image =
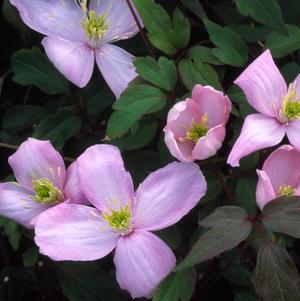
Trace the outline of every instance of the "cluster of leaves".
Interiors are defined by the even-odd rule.
[[[240,169],[229,169],[225,162],[230,149],[239,133],[245,116],[252,112],[243,94],[232,82],[248,63],[259,55],[266,48],[270,49],[287,81],[291,81],[300,71],[300,13],[298,0],[219,0],[215,1],[189,0],[173,1],[133,0],[145,26],[144,34],[122,43],[122,47],[137,55],[134,64],[139,75],[117,102],[96,70],[90,84],[82,90],[72,86],[55,68],[44,53],[40,45],[41,36],[31,31],[23,24],[14,8],[5,0],[2,5],[2,22],[0,27],[4,37],[0,44],[4,54],[1,58],[0,91],[1,102],[0,107],[1,125],[0,130],[0,178],[4,181],[10,172],[7,163],[7,158],[17,146],[28,137],[50,140],[66,157],[66,162],[77,156],[89,146],[98,143],[113,143],[122,150],[127,168],[132,172],[136,185],[152,171],[174,160],[164,145],[162,132],[168,111],[176,101],[186,98],[195,84],[211,85],[227,94],[233,102],[233,109],[223,147],[211,161],[198,162],[208,182],[208,192],[194,211],[181,222],[159,234],[173,249],[179,262],[174,272],[162,282],[153,297],[154,301],[214,300],[220,298],[237,301],[260,301],[300,301],[299,274],[299,245],[297,241],[300,236],[300,200],[296,197],[278,199],[267,205],[261,213],[257,212],[255,199],[256,177],[255,168],[260,167],[268,152],[255,153],[242,160]],[[1,217],[0,228],[2,237],[0,243],[0,257],[3,262],[0,281],[0,300],[42,300],[130,300],[129,296],[118,288],[116,283],[111,258],[92,263],[54,263],[39,254],[32,240],[32,233]]]

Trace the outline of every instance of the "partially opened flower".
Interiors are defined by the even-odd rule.
[[[235,83],[243,90],[250,105],[254,107],[259,113],[250,115],[246,118],[240,135],[233,147],[227,162],[232,166],[239,166],[240,159],[258,150],[277,145],[282,140],[286,133],[290,142],[296,149],[300,151],[300,95],[299,91],[300,85],[300,76],[298,75],[294,81],[287,87],[285,81],[280,72],[274,63],[270,51],[268,49],[251,64],[247,68],[237,79]]]
[[[76,85],[84,88],[90,79],[93,71],[95,59],[104,78],[117,98],[127,87],[129,82],[135,78],[137,74],[132,63],[133,56],[117,46],[111,45],[112,42],[129,38],[136,34],[138,30],[136,23],[126,3],[126,0],[91,0],[88,8],[85,0],[81,0],[81,7],[73,0],[10,0],[12,4],[18,8],[22,19],[29,27],[47,36],[43,39],[42,43],[49,58],[60,72]]]
[[[256,198],[258,206],[262,209],[269,202],[281,196],[300,196],[300,153],[296,149],[289,145],[284,145],[271,153],[264,163],[262,170],[256,170],[259,177],[256,192]]]
[[[150,232],[163,229],[177,222],[192,209],[206,192],[206,182],[198,166],[193,163],[183,163],[175,162],[150,174],[134,193],[133,183],[130,174],[126,171],[119,151],[116,147],[108,145],[98,145],[88,148],[83,155],[78,158],[80,183],[87,198],[96,208],[81,205],[63,204],[49,210],[39,216],[35,230],[36,234],[35,241],[40,248],[40,252],[49,256],[54,260],[94,260],[104,257],[116,247],[114,261],[116,268],[117,280],[122,288],[128,290],[133,297],[151,296],[156,286],[175,267],[176,259],[170,248],[159,238]]]
[[[187,162],[197,160],[202,160],[212,156],[221,148],[225,135],[225,126],[231,111],[231,103],[228,97],[221,92],[209,86],[202,86],[199,84],[193,88],[192,97],[180,102],[176,103],[170,111],[168,115],[167,124],[164,129],[165,135],[165,142],[169,149],[172,155],[180,161]]]
[[[45,141],[29,138],[26,142],[22,143],[18,149],[13,155],[9,157],[9,163],[18,182],[8,182],[0,184],[0,215],[14,220],[28,228],[33,228],[36,217],[42,212],[63,202],[82,203],[88,203],[80,188],[76,162],[72,163],[66,172],[63,159],[57,151],[52,146],[49,141]]]

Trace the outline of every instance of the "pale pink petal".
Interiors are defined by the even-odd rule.
[[[134,190],[132,180],[130,174],[125,170],[123,161],[119,150],[116,146],[102,144],[104,145],[97,145],[90,147],[77,159],[80,182],[83,191],[89,201],[100,210],[103,210],[111,208],[117,210],[121,207],[125,207],[128,202],[132,203],[134,199]]]
[[[119,235],[110,228],[101,218],[100,212],[94,208],[86,206],[74,204],[60,204],[46,211],[37,218],[35,226],[35,241],[40,249],[40,253],[48,256],[53,260],[69,260],[80,261],[95,260],[104,257],[115,248]]]
[[[174,157],[180,161],[185,162],[190,162],[194,161],[194,160],[191,154],[194,146],[192,143],[178,142],[175,138],[174,134],[171,130],[167,130],[165,127],[164,131],[165,135],[164,140],[170,152]]]
[[[221,124],[225,124],[228,120],[231,110],[231,103],[228,97],[221,92],[216,90],[212,87],[208,86],[204,86],[197,84],[193,89],[192,94],[192,98],[196,105],[195,109],[202,118],[207,112],[208,116],[208,120],[206,124],[211,128]]]
[[[266,172],[261,170],[257,170],[257,173],[259,178],[256,189],[256,200],[257,204],[261,210],[262,210],[265,205],[270,201],[275,199],[276,198],[276,194],[274,191],[271,181]]]
[[[6,183],[0,183],[0,215],[1,215],[14,220],[19,223],[28,228],[33,228],[31,221],[35,217],[45,210],[50,207],[50,205],[42,204],[36,202],[31,199],[34,194],[17,183],[8,182]]]
[[[95,50],[96,60],[99,68],[106,82],[118,99],[123,91],[127,88],[129,83],[137,76],[133,62],[134,57],[130,54],[122,49],[114,45],[104,44],[100,48]]]
[[[62,190],[65,182],[66,172],[64,162],[61,156],[54,148],[49,141],[43,141],[32,138],[28,138],[25,142],[20,145],[18,149],[8,160],[16,178],[21,185],[30,190],[33,190],[33,185],[32,183],[34,179],[47,178],[57,187]]]
[[[263,167],[263,171],[265,171],[269,178],[273,186],[275,193],[277,193],[281,185],[290,185],[295,188],[298,184],[300,179],[300,153],[293,148],[292,146],[288,145],[284,145],[272,152],[269,156],[264,163]]]
[[[299,99],[300,97],[300,73],[294,80],[292,84],[294,90],[295,88],[297,92],[296,96],[296,99]]]
[[[77,43],[73,43],[69,41],[57,38],[47,37],[42,40],[42,44],[48,57],[52,62],[57,69],[69,80],[79,87],[84,87],[89,81],[91,77],[93,71],[94,65],[94,51],[90,47],[85,44]]]
[[[258,150],[277,145],[283,138],[285,134],[285,127],[281,124],[274,118],[262,115],[263,114],[251,114],[245,119],[243,127],[240,135],[234,145],[230,153],[228,158],[227,163],[234,167],[239,166],[240,159]]]
[[[69,203],[85,204],[89,204],[89,203],[81,188],[79,179],[78,170],[78,165],[77,161],[75,161],[68,167],[67,172],[67,176],[66,183],[64,189],[64,193],[65,197],[69,199]]]
[[[103,14],[107,13],[106,21],[110,24],[107,31],[106,35],[104,37],[104,42],[110,42],[129,38],[135,35],[139,31],[138,27],[128,6],[125,0],[90,0],[90,9],[95,10],[99,16]],[[131,0],[132,6],[138,18],[141,25],[143,25],[142,21]]]
[[[176,259],[172,251],[162,240],[152,233],[145,231],[135,231],[127,236],[121,237],[118,242],[114,258],[114,262],[116,266],[116,274],[117,280],[121,288],[127,290],[131,294],[132,298],[146,297],[150,298],[158,285],[171,271],[175,267]]]
[[[80,23],[82,16],[82,12],[79,6],[75,4],[75,1],[69,0],[28,0],[9,0],[19,11],[22,19],[30,28],[43,34],[49,36],[62,38],[73,41],[85,41],[85,36],[84,31]]]
[[[286,127],[286,132],[290,143],[299,151],[300,151],[300,120],[294,120],[290,122],[289,123]]]
[[[272,117],[276,116],[282,104],[282,98],[287,91],[287,87],[284,79],[275,64],[269,50],[267,50],[257,58],[253,63],[249,65],[243,73],[233,82],[238,85],[244,92],[249,103],[259,112]]]
[[[136,206],[134,214],[134,223],[136,228],[147,230],[159,230],[167,227],[177,222],[190,211],[193,207],[197,205],[206,192],[207,186],[205,179],[198,165],[191,163],[184,163],[174,162],[152,173],[145,179],[136,192]]]
[[[192,157],[195,159],[199,160],[203,160],[215,155],[217,151],[221,148],[226,133],[224,124],[215,127],[209,130],[206,135],[200,138],[197,142],[192,152]]]

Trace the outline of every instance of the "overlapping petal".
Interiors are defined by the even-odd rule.
[[[227,163],[234,167],[239,165],[240,159],[246,156],[251,153],[261,149],[269,147],[274,146],[281,142],[285,134],[285,128],[274,118],[270,117],[260,114],[251,114],[245,119],[243,127],[240,135],[234,145],[230,153],[228,158]]]
[[[261,210],[262,210],[265,205],[270,201],[276,198],[276,194],[273,187],[269,177],[268,176],[266,172],[261,170],[257,170],[257,172],[259,179],[257,184],[256,193],[256,200],[257,204]]]
[[[60,204],[40,214],[36,220],[35,227],[35,242],[39,247],[41,253],[46,255],[55,260],[73,260],[80,261],[95,260],[104,257],[113,250],[116,245],[119,235],[110,228],[101,218],[99,211],[91,207],[74,204]]]
[[[300,151],[300,120],[292,120],[294,121],[290,121],[286,128],[287,137],[288,137],[290,143],[299,151]]]
[[[207,187],[205,179],[201,171],[197,165],[193,163],[184,163],[174,162],[150,174],[143,182],[138,189],[136,195],[137,201],[134,216],[134,220],[135,228],[146,230],[157,230],[165,228],[177,222],[193,208],[205,194]]]
[[[136,231],[130,235],[120,238],[117,245],[114,260],[116,267],[116,272],[117,280],[121,288],[128,290],[133,298],[145,297],[151,297],[156,287],[171,271],[175,267],[176,259],[170,248],[159,238],[155,235],[146,231]]]
[[[64,186],[66,176],[66,172],[64,162],[60,155],[53,147],[49,141],[44,141],[31,138],[29,138],[20,145],[18,149],[8,160],[16,178],[21,185],[30,190],[33,190],[33,186],[32,181],[35,179],[46,178],[53,183],[60,189],[62,190]]]
[[[81,43],[74,43],[70,41],[62,39],[50,37],[43,38],[42,44],[48,57],[59,71],[69,80],[79,87],[84,87],[89,81],[92,75],[93,70],[94,66],[94,52],[88,45]]]

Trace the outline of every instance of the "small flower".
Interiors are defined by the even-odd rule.
[[[175,162],[150,174],[139,187],[135,194],[131,177],[124,167],[120,152],[116,147],[109,145],[97,145],[87,149],[78,159],[80,183],[86,197],[96,208],[81,205],[67,204],[62,204],[47,211],[39,216],[35,227],[36,235],[35,240],[41,252],[55,260],[94,260],[104,257],[115,248],[114,262],[116,266],[116,276],[121,288],[128,290],[133,298],[145,296],[150,297],[161,280],[167,276],[176,264],[176,259],[170,248],[159,238],[150,232],[163,229],[177,222],[197,204],[206,191],[206,182],[198,166],[193,163],[183,163]]]
[[[271,153],[264,163],[262,170],[256,170],[259,177],[256,192],[256,198],[258,206],[262,209],[269,202],[279,197],[285,196],[287,197],[295,195],[300,196],[300,153],[293,147],[289,145],[285,145],[280,147]]]
[[[84,195],[79,187],[79,179],[77,173],[77,164],[75,161],[66,171],[63,159],[59,154],[52,146],[49,141],[45,141],[29,138],[26,142],[22,143],[18,149],[13,155],[9,157],[9,163],[18,182],[8,182],[0,184],[0,215],[13,219],[28,228],[33,228],[37,216],[44,211],[63,202],[74,203],[87,203]]]
[[[262,54],[239,76],[235,82],[244,92],[250,105],[254,107],[259,113],[250,115],[246,118],[240,135],[233,147],[227,162],[232,166],[239,166],[240,159],[258,150],[277,145],[282,141],[283,137],[287,134],[289,141],[296,149],[300,151],[300,96],[299,91],[300,85],[300,75],[298,75],[292,83],[287,87],[285,81],[273,60],[270,51],[268,49]]]
[[[225,135],[225,126],[230,114],[231,108],[231,103],[228,97],[221,92],[209,86],[195,85],[192,92],[192,97],[180,102],[176,103],[170,111],[168,115],[167,124],[164,129],[165,135],[165,142],[173,156],[177,158],[179,161],[188,162],[196,160],[202,160],[212,156],[221,148]]]
[[[95,59],[102,74],[107,83],[118,99],[123,91],[127,88],[129,82],[133,80],[137,75],[132,61],[133,56],[117,46],[109,44],[119,40],[127,39],[133,36],[138,32],[138,28],[125,0],[90,0],[87,8],[87,0],[79,0],[80,6],[73,0],[10,0],[11,3],[16,6],[20,13],[22,20],[32,29],[46,35],[42,42],[48,57],[62,74],[77,86],[84,87],[89,81],[93,73]]]

